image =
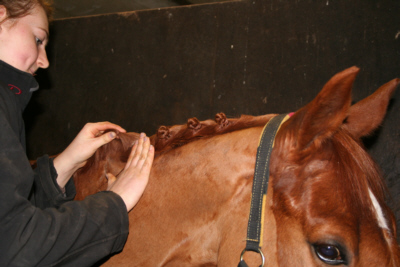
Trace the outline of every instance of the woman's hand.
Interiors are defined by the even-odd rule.
[[[101,122],[97,123],[87,123],[68,147],[54,159],[54,166],[58,173],[57,182],[60,188],[64,188],[68,181],[76,170],[84,166],[86,162],[95,152],[101,146],[113,140],[116,136],[116,132],[126,132],[124,129],[117,125],[109,122]],[[107,130],[116,130],[111,132],[103,133]]]
[[[125,203],[128,212],[136,205],[142,195],[147,184],[154,156],[154,147],[150,145],[150,140],[142,133],[138,141],[135,142],[125,167],[122,172],[118,175],[118,179],[110,173],[106,174],[109,180],[109,185],[107,190],[112,191],[120,195]]]

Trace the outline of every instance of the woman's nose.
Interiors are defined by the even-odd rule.
[[[41,68],[45,69],[49,67],[49,62],[47,56],[46,50],[44,48],[40,50],[39,55],[37,60],[37,64],[39,68]]]

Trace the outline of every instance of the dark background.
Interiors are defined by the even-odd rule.
[[[187,5],[93,16],[56,19],[51,26],[51,41],[48,47],[50,69],[38,73],[41,87],[26,110],[28,154],[32,159],[45,153],[54,154],[58,153],[69,144],[86,122],[102,121],[107,120],[121,125],[129,131],[144,131],[149,135],[154,134],[160,125],[184,124],[189,117],[196,117],[201,120],[213,118],[216,112],[224,112],[231,117],[247,114],[254,115],[295,111],[313,99],[328,79],[339,71],[354,65],[361,68],[353,93],[354,100],[358,101],[374,92],[379,86],[400,75],[400,0],[335,0],[313,1],[244,0],[196,5]],[[393,97],[383,125],[374,135],[365,140],[366,148],[382,168],[392,198],[388,200],[396,215],[400,219],[400,129],[399,122],[400,88]]]
[[[54,19],[77,17],[112,13],[148,9],[153,9],[186,5],[200,4],[218,2],[224,2],[230,0],[111,0],[53,0],[53,5],[55,9]]]

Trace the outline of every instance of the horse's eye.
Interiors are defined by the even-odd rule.
[[[328,244],[315,244],[314,247],[316,253],[319,259],[325,263],[330,265],[334,265],[345,264],[346,262],[345,255],[337,246]]]

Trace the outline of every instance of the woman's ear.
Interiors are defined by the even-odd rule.
[[[1,30],[3,22],[7,19],[8,16],[6,7],[4,5],[0,5],[0,30]]]

